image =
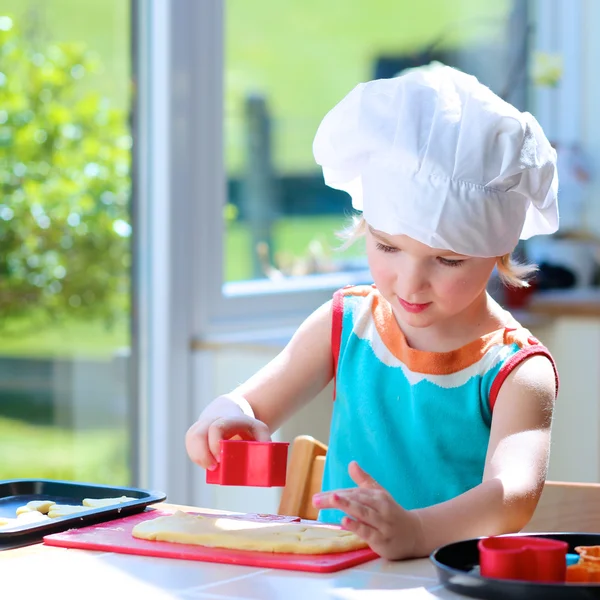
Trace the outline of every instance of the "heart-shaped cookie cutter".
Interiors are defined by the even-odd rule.
[[[562,541],[532,536],[496,536],[479,540],[478,545],[480,560],[480,572],[482,576],[493,578],[542,582],[564,582],[566,577],[566,557],[568,549],[568,544]]]

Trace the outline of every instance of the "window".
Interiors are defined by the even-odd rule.
[[[192,312],[193,348],[200,349],[216,341],[241,335],[272,335],[272,329],[295,328],[304,317],[342,285],[369,281],[370,277],[359,246],[337,253],[334,232],[347,224],[349,201],[344,195],[325,187],[312,157],[311,142],[322,115],[360,80],[393,75],[404,68],[438,59],[472,72],[519,106],[526,102],[527,36],[527,1],[505,0],[491,4],[468,0],[450,5],[439,0],[420,3],[386,2],[375,7],[363,0],[343,7],[343,18],[335,12],[336,3],[307,3],[288,0],[275,9],[265,0],[249,3],[240,0],[193,2],[184,0],[170,6],[173,53],[171,57],[174,149],[169,150],[174,189],[187,202],[177,235],[180,245],[189,237],[188,253],[181,258],[196,263],[187,282],[194,305]]]
[[[79,0],[0,0],[0,296],[0,479],[28,477],[70,479],[111,484],[127,484],[132,481],[133,401],[130,391],[131,254],[130,175],[132,139],[130,129],[130,6],[125,0],[86,0],[84,11]]]
[[[351,207],[348,195],[325,186],[312,154],[312,141],[322,116],[359,82],[374,78],[394,76],[404,69],[439,60],[470,72],[513,102],[523,105],[527,60],[526,16],[523,3],[506,0],[498,2],[392,1],[374,3],[363,0],[347,3],[286,0],[274,6],[267,0],[227,0],[225,14],[224,123],[227,200],[224,212],[225,227],[223,277],[225,283],[270,278],[275,290],[285,278],[346,272],[346,278],[359,269],[358,279],[367,277],[361,244],[343,253],[336,250],[340,243],[333,233],[346,225]],[[250,285],[226,286],[226,290],[264,289],[265,285],[255,281]]]

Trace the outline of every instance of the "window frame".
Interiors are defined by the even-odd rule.
[[[192,422],[192,384],[190,343],[192,296],[187,270],[193,245],[185,197],[178,193],[187,180],[178,159],[185,150],[186,136],[178,136],[181,126],[180,109],[182,90],[176,83],[181,74],[177,66],[177,54],[187,39],[178,38],[178,28],[185,30],[186,5],[194,3],[180,0],[134,0],[132,4],[134,75],[135,88],[132,126],[134,141],[134,170],[132,205],[133,233],[133,330],[132,334],[133,382],[137,408],[137,425],[135,485],[165,491],[172,502],[185,503],[191,497],[192,465],[188,459],[182,442],[187,428]]]

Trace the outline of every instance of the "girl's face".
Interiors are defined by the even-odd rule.
[[[381,293],[391,304],[397,317],[411,327],[427,327],[460,314],[484,296],[489,278],[496,263],[496,258],[478,258],[456,254],[450,251],[434,249],[405,235],[387,235],[368,226],[366,236],[367,257],[374,282]]]

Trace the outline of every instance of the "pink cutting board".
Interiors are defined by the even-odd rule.
[[[142,540],[133,537],[130,532],[137,523],[173,513],[153,509],[142,513],[95,525],[45,536],[43,540],[46,545],[138,555],[250,566],[312,572],[334,572],[376,559],[378,555],[369,548],[341,553],[322,555],[279,554],[262,552],[231,550],[192,545]],[[247,518],[262,520],[258,515],[238,515],[237,518]]]

